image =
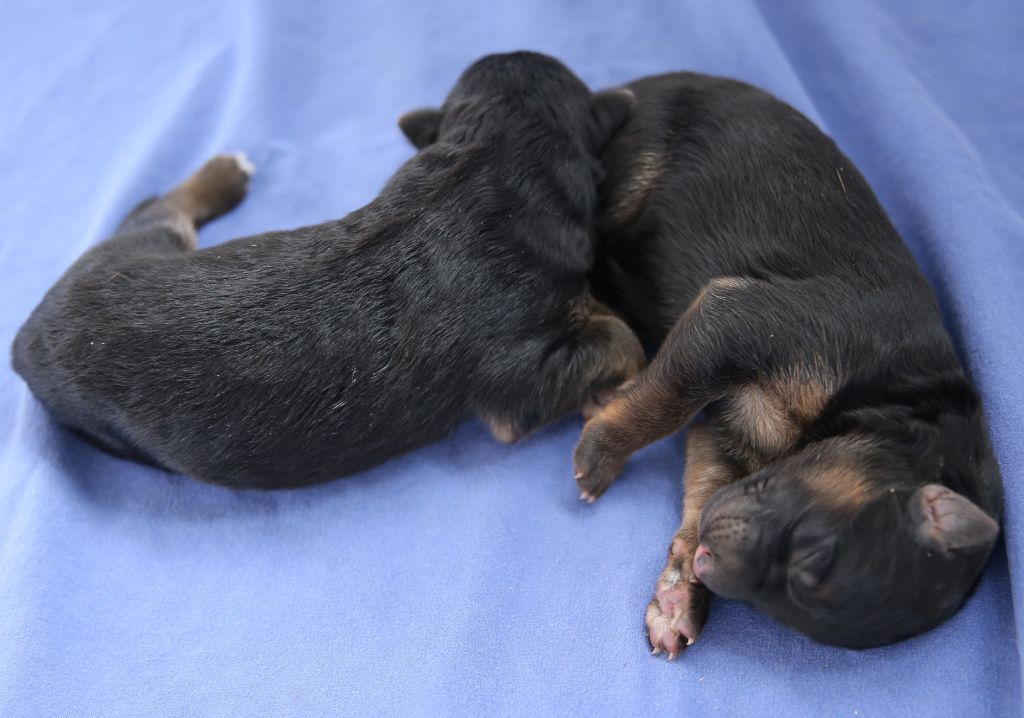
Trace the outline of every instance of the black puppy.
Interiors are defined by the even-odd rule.
[[[195,252],[195,228],[232,208],[245,195],[249,169],[232,155],[214,158],[180,187],[135,209],[113,236],[80,258],[46,296],[14,340],[14,367],[61,423],[112,452],[226,486],[266,488],[301,486],[351,473],[442,436],[467,414],[480,416],[500,440],[510,441],[573,410],[639,372],[644,356],[634,333],[590,297],[586,276],[592,265],[599,151],[625,118],[633,98],[626,90],[594,95],[563,64],[543,55],[525,52],[483,57],[465,72],[441,108],[403,116],[399,125],[421,150],[398,171],[374,201],[340,220],[287,232],[271,232]]]
[[[752,86],[688,73],[645,78],[630,85],[638,100],[632,117],[606,150],[608,180],[603,189],[603,282],[637,329],[661,348],[646,372],[586,425],[574,456],[579,487],[591,500],[603,493],[635,450],[682,427],[704,408],[708,419],[688,431],[683,517],[645,618],[651,645],[672,657],[698,637],[707,615],[707,591],[744,600],[819,641],[851,647],[870,647],[903,639],[931,628],[953,614],[975,582],[997,537],[1002,490],[978,400],[943,329],[932,292],[864,179],[831,140],[795,110]]]

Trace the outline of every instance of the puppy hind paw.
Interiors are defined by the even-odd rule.
[[[656,647],[656,641],[672,654],[668,644],[676,647],[675,654],[691,645],[699,638],[707,619],[710,595],[706,588],[694,581],[692,574],[688,567],[688,557],[673,555],[656,583],[655,595],[648,608],[645,621],[652,646]]]
[[[169,193],[168,199],[198,226],[231,210],[243,200],[248,191],[250,177],[254,171],[254,166],[243,153],[237,152],[217,155],[209,160],[187,180]]]
[[[255,168],[251,161],[241,152],[219,154],[206,162],[189,182],[196,181],[195,189],[211,203],[226,211],[234,206],[243,199],[248,190],[249,181],[254,172]]]

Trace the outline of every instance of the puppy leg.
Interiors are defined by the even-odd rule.
[[[590,297],[583,306],[577,330],[568,342],[547,354],[540,370],[524,378],[516,391],[511,391],[507,381],[482,403],[478,413],[496,439],[505,443],[516,441],[538,427],[576,410],[592,408],[605,401],[621,387],[632,381],[642,370],[646,361],[642,346],[632,330],[606,307]]]
[[[186,251],[196,248],[196,230],[204,224],[234,208],[245,196],[253,167],[242,153],[218,155],[207,161],[197,172],[163,196],[146,200],[137,206],[124,220],[113,237],[104,243],[108,249],[114,245],[121,252],[130,247],[135,250],[168,251]]]
[[[700,515],[704,507],[716,491],[739,476],[722,455],[714,428],[703,422],[690,428],[686,441],[686,463],[684,477],[685,490],[681,525],[673,538],[668,555],[668,560],[656,583],[655,594],[646,611],[645,622],[654,656],[666,650],[670,660],[699,637],[707,617],[710,595],[694,576],[692,569],[692,561],[698,545],[698,528]]]
[[[766,367],[772,358],[762,348],[771,345],[770,331],[782,332],[758,314],[777,308],[778,300],[769,284],[739,278],[719,278],[709,283],[673,328],[651,364],[630,387],[621,392],[585,425],[574,453],[574,472],[583,499],[595,501],[611,484],[621,471],[630,455],[641,448],[680,429],[707,404],[723,396],[728,386],[745,378],[747,373]]]

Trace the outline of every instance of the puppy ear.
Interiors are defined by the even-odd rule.
[[[946,487],[938,484],[929,484],[915,491],[910,500],[910,514],[917,523],[915,530],[916,536],[923,544],[944,552],[957,549],[992,548],[999,531],[997,522],[968,499]]]
[[[591,109],[594,131],[593,137],[597,148],[602,149],[627,119],[635,102],[635,95],[630,89],[620,88],[596,93],[592,98]]]
[[[426,108],[412,111],[404,114],[398,119],[398,125],[412,145],[418,149],[422,149],[436,141],[438,136],[442,117],[441,111],[437,109]]]

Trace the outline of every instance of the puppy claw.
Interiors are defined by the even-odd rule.
[[[600,497],[611,485],[619,471],[609,472],[603,469],[596,472],[585,473],[580,471],[577,475],[576,482],[582,493],[586,494],[591,502]]]
[[[675,606],[672,614],[670,628],[686,640],[686,645],[690,646],[700,637],[707,614],[708,598],[706,589],[695,587],[688,587],[688,594],[685,600]]]
[[[668,662],[669,661],[673,661],[677,658],[679,654],[677,653],[669,653],[667,657]]]
[[[658,646],[655,646],[651,651],[651,656],[656,656],[660,655],[663,651],[662,647]]]

